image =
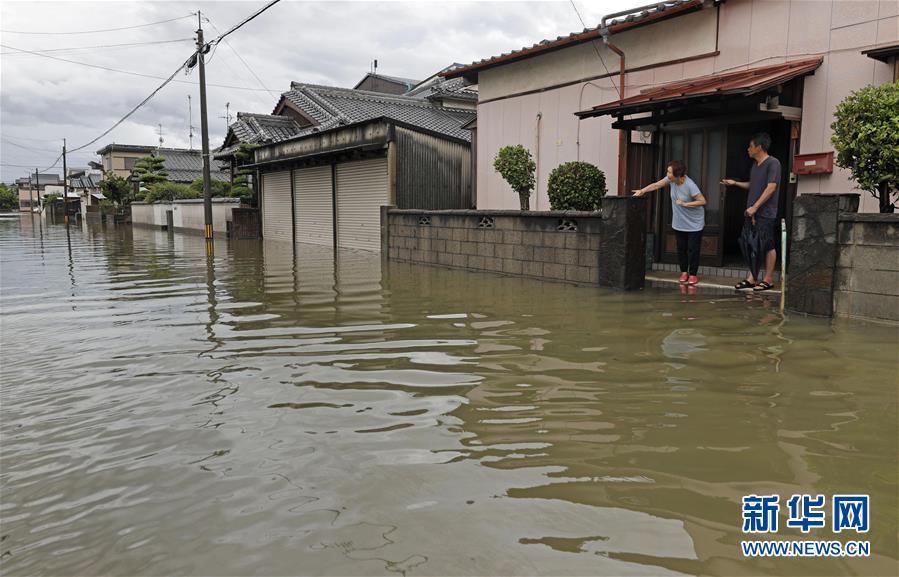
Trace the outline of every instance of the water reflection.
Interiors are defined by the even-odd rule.
[[[897,435],[897,379],[896,328],[777,316],[776,304],[734,296],[652,289],[636,295],[389,262],[364,252],[338,252],[315,246],[216,241],[214,257],[206,257],[202,237],[128,228],[83,227],[32,226],[27,217],[0,225],[0,305],[2,309],[2,554],[5,574],[99,574],[568,574],[573,575],[890,574],[896,563]],[[739,553],[740,498],[750,493],[871,493],[873,559],[749,561]]]

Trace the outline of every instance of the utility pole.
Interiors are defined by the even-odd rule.
[[[34,199],[34,185],[32,181],[30,174],[29,177],[29,188],[30,200],[29,209],[33,217]]]
[[[211,194],[209,146],[207,118],[206,87],[204,53],[205,48],[200,11],[198,10],[197,52],[199,71],[200,108],[201,116],[201,134],[203,170],[204,210],[205,228],[205,237],[207,241],[207,254],[211,249],[211,242],[213,238],[213,228]]]
[[[38,170],[39,169],[35,168],[35,185],[37,188],[38,203],[40,208],[40,212],[43,212],[43,202],[40,195],[39,180],[39,175]]]
[[[63,167],[63,186],[64,190],[63,199],[64,219],[67,229],[69,225],[68,200],[67,170],[66,147],[66,140],[64,137],[63,141],[64,141],[62,153]]]

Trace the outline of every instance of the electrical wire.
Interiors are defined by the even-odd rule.
[[[66,153],[75,153],[90,146],[111,132],[120,125],[148,102],[167,85],[172,82],[177,74],[183,70],[192,68],[200,51],[196,49],[184,62],[151,93],[109,128],[92,140],[78,147],[70,149]],[[280,0],[273,0],[265,6],[212,41],[206,44],[206,47],[213,43],[218,44],[228,35],[232,33],[261,14]],[[48,58],[80,64],[85,64],[34,52],[22,50],[24,52],[30,52]],[[59,156],[45,171],[49,170],[56,166],[62,157],[62,152]],[[147,75],[116,70],[114,71],[143,76]],[[9,46],[0,44],[1,46],[15,50],[21,50]],[[103,68],[93,65],[87,65],[92,67]]]
[[[43,54],[49,52],[67,52],[92,49],[104,49],[139,46],[153,45],[173,43],[189,41],[193,43],[193,38],[185,38],[183,39],[177,39],[156,41],[132,43],[113,44],[89,46],[34,50],[31,52]],[[21,49],[16,49],[20,52],[0,52],[0,55],[20,55],[26,52]]]
[[[235,55],[244,65],[251,74],[257,81],[261,87],[269,93],[272,97],[277,99],[278,96],[268,89],[259,77],[255,72],[233,46],[222,36],[222,39]],[[212,21],[207,18],[205,19],[217,32],[221,34],[220,30],[215,25]]]
[[[28,35],[71,35],[90,34],[128,30],[152,26],[180,20],[193,17],[197,13],[192,13],[187,15],[160,21],[130,26],[114,28],[83,31],[72,31],[52,32],[30,31],[0,30],[1,33]]]
[[[609,80],[618,95],[620,101],[622,98],[621,92],[612,78],[611,74],[599,50],[596,45],[597,40],[592,40],[591,44],[596,54],[600,60],[605,70]],[[573,0],[569,0],[570,3],[582,25],[585,30],[588,28]]]
[[[214,40],[209,43],[218,43],[224,40],[226,37],[257,17],[280,1],[281,0],[272,0],[272,1],[244,20],[234,26]]]
[[[45,149],[38,149],[29,147],[13,142],[4,136],[1,140],[13,146],[26,150],[36,152],[51,152],[55,153],[57,150]]]
[[[78,61],[59,57],[19,48],[5,44],[0,44],[0,47],[6,48],[54,60],[101,70],[134,76],[159,80],[165,80],[165,77],[112,68]],[[257,91],[261,91],[262,89],[238,86],[207,83],[207,87],[225,88],[234,90]],[[197,86],[196,82],[184,80],[174,80],[174,82]]]

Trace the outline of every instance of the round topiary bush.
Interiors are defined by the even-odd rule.
[[[521,145],[501,147],[494,160],[494,167],[509,184],[513,190],[519,194],[521,210],[529,210],[529,197],[534,187],[536,165],[529,151]]]
[[[604,173],[595,166],[586,162],[573,161],[559,165],[550,174],[548,184],[548,194],[552,210],[569,211],[594,211],[600,209],[602,197],[607,193]]]

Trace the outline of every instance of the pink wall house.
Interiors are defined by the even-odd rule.
[[[518,208],[518,197],[492,168],[492,159],[500,147],[520,143],[530,149],[537,162],[537,189],[531,200],[531,209],[548,210],[547,182],[550,171],[563,162],[582,159],[604,170],[610,194],[621,194],[662,177],[666,160],[685,159],[689,173],[709,199],[702,261],[710,265],[725,264],[734,257],[745,196],[716,184],[721,177],[743,178],[748,174],[747,141],[754,132],[768,131],[774,139],[773,153],[784,167],[780,216],[790,221],[795,194],[861,192],[863,211],[877,211],[877,200],[856,189],[847,172],[834,166],[831,174],[794,174],[791,169],[795,155],[833,152],[830,127],[836,105],[853,90],[896,80],[899,48],[899,2],[889,0],[675,0],[606,19],[600,26],[453,69],[447,77],[465,77],[479,88],[475,159],[477,208],[485,209]],[[647,217],[654,235],[655,259],[665,260],[674,255],[666,202],[657,194]],[[608,44],[625,54],[624,94],[619,94],[621,58]],[[706,94],[692,93],[687,79],[706,87]]]

